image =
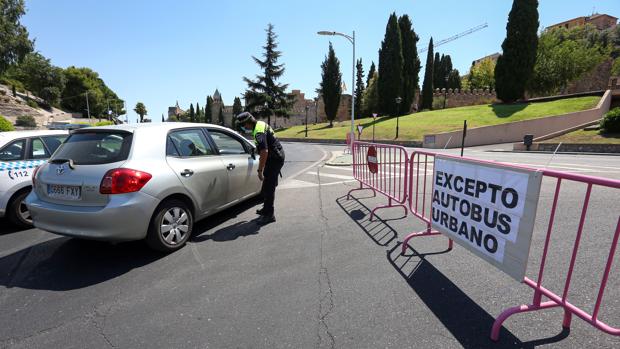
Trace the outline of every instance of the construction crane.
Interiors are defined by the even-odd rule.
[[[450,37],[442,40],[434,44],[434,47],[437,47],[447,43],[458,39],[462,37],[483,29],[489,26],[485,23],[478,26],[471,28],[468,30]],[[422,53],[428,51],[428,48],[425,48],[418,50],[418,53]]]

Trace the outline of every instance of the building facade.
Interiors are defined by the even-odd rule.
[[[342,94],[341,96],[339,105],[336,117],[334,121],[339,121],[350,120],[351,116],[351,108],[352,96],[349,94]],[[318,117],[320,122],[328,122],[327,117],[325,111],[325,107],[322,96],[318,101]],[[362,112],[360,111],[356,111],[356,115]]]
[[[588,24],[592,25],[598,29],[603,30],[614,27],[617,25],[618,18],[616,17],[605,14],[594,14],[590,16],[583,16],[575,18],[562,22],[548,26],[545,30],[550,30],[560,28],[570,29],[575,27],[582,26]]]

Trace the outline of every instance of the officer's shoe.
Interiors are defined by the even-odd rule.
[[[260,208],[262,209],[257,209],[256,212],[257,215],[261,215],[262,217],[264,210],[264,208]]]
[[[262,226],[262,225],[266,225],[271,223],[276,222],[276,220],[275,216],[266,216],[262,215],[257,219],[257,223]]]

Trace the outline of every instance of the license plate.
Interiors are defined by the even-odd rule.
[[[80,200],[81,194],[81,188],[78,186],[56,185],[52,184],[48,184],[48,195],[50,198],[66,200]]]

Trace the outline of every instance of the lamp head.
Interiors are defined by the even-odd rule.
[[[319,35],[326,35],[331,36],[335,35],[335,32],[331,31],[320,31],[316,33]]]

